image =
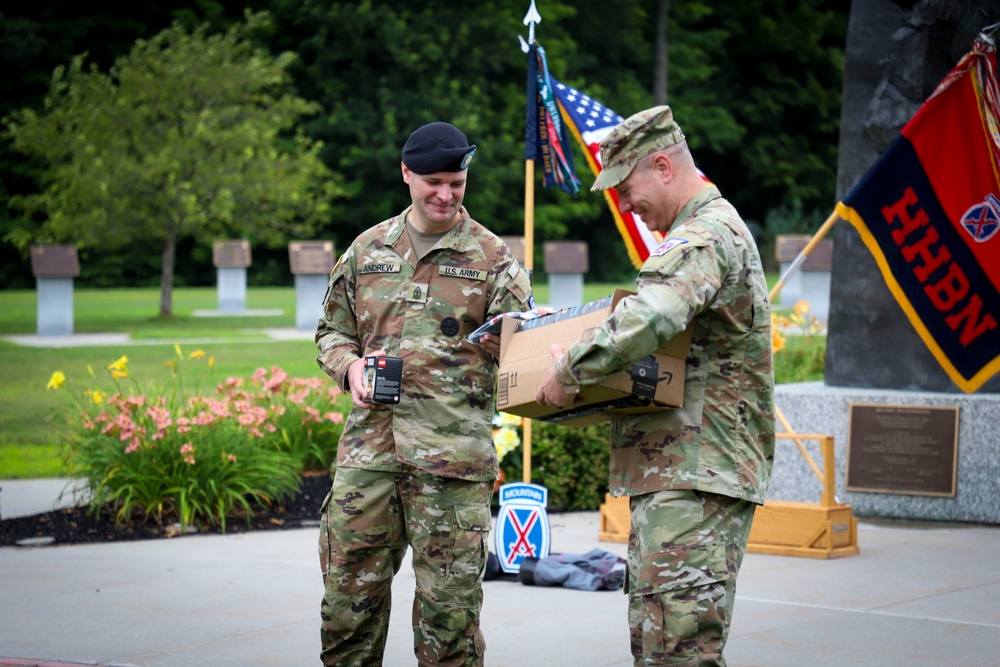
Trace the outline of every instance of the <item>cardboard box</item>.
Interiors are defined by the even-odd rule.
[[[632,292],[617,289],[612,296],[530,320],[503,319],[497,395],[498,410],[523,417],[577,427],[608,421],[616,415],[642,413],[682,406],[683,401],[685,362],[690,345],[693,325],[652,354],[636,362],[631,369],[613,374],[597,385],[586,388],[578,395],[579,401],[567,409],[539,405],[535,400],[537,390],[553,362],[550,350],[552,343],[558,344],[565,352],[574,343],[592,336],[595,329],[605,322],[617,303]]]

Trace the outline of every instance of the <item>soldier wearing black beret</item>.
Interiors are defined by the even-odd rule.
[[[408,548],[412,548],[416,583],[413,623],[414,649],[419,665],[483,665],[485,645],[479,619],[491,521],[490,504],[498,466],[492,426],[498,345],[489,339],[476,346],[467,337],[486,320],[507,312],[529,310],[533,305],[527,276],[503,241],[470,217],[463,205],[470,165],[478,147],[450,123],[436,122],[420,127],[409,136],[402,151],[401,172],[412,202],[403,212],[365,231],[352,243],[333,270],[316,336],[319,365],[355,402],[341,436],[332,489],[322,508],[319,552],[325,587],[322,605],[321,657],[325,665],[381,664],[390,615],[390,584]],[[403,360],[398,405],[377,405],[366,393],[363,378],[364,357],[383,354]]]
[[[469,168],[478,147],[469,144],[465,135],[451,124],[443,122],[433,122],[419,128],[411,134],[404,146],[402,154],[403,164],[414,173],[424,175],[439,172],[459,172]]]

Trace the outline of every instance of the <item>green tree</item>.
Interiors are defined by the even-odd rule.
[[[56,69],[42,112],[28,108],[14,112],[3,121],[14,149],[42,160],[47,166],[39,192],[11,197],[11,205],[39,221],[35,228],[15,230],[10,239],[21,248],[37,242],[72,242],[79,246],[111,250],[139,243],[157,243],[161,256],[161,316],[172,315],[172,286],[178,239],[195,238],[203,244],[224,236],[242,236],[266,245],[278,244],[290,236],[306,236],[329,217],[330,200],[339,193],[336,181],[318,156],[323,145],[297,131],[304,119],[320,110],[316,104],[293,95],[288,70],[295,57],[292,53],[271,56],[258,47],[253,36],[269,24],[267,13],[249,14],[222,34],[209,34],[205,26],[189,31],[177,23],[149,40],[138,40],[128,55],[118,59],[106,75],[95,66],[85,67],[85,54]]]

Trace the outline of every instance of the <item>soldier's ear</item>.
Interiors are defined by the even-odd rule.
[[[659,178],[664,184],[668,184],[673,180],[674,174],[674,167],[673,163],[665,153],[657,153],[653,158],[650,168],[655,171]]]

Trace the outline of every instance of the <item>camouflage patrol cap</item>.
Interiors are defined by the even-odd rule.
[[[411,134],[404,146],[402,153],[402,161],[412,172],[423,175],[439,172],[457,172],[467,169],[478,147],[469,144],[466,135],[448,122],[433,122],[420,127]]]
[[[684,135],[679,126],[674,120],[670,106],[659,106],[635,114],[614,127],[611,131],[600,143],[600,152],[602,169],[591,189],[595,191],[604,190],[615,187],[628,177],[635,165],[641,158],[683,141]]]

